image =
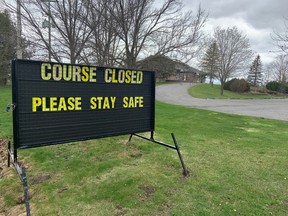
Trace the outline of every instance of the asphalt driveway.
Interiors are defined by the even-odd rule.
[[[210,110],[227,113],[243,115],[250,116],[254,116],[263,118],[279,120],[288,121],[288,99],[259,99],[255,100],[251,99],[242,100],[228,99],[200,99],[191,97],[188,93],[188,89],[193,84],[187,83],[176,83],[174,84],[161,85],[156,87],[156,99],[160,101],[172,104],[180,105]]]

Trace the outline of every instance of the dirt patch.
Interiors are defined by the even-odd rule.
[[[5,214],[5,216],[25,216],[27,215],[26,212],[25,206],[21,205],[18,205],[14,207],[10,209],[9,208],[8,214]]]
[[[143,156],[142,155],[142,154],[140,150],[141,149],[135,148],[134,148],[130,150],[130,152],[129,156],[136,158]]]
[[[120,144],[125,144],[125,145],[129,142],[128,139],[129,138],[125,139],[120,139],[116,142]]]
[[[0,216],[26,216],[26,210],[25,205],[17,205],[9,209],[5,209],[4,203],[4,199],[0,197]],[[1,203],[2,201],[3,205],[2,207]]]
[[[115,216],[124,216],[125,214],[125,210],[122,206],[118,205],[116,207],[116,211]]]
[[[6,176],[14,176],[15,174],[12,168],[7,166],[8,157],[7,152],[7,146],[8,142],[4,140],[0,139],[0,179]]]
[[[51,178],[51,175],[49,174],[43,174],[45,175],[40,175],[33,177],[30,178],[30,184],[32,185],[39,184]]]
[[[68,190],[67,186],[66,188],[65,186],[64,188],[62,188],[57,191],[58,193],[62,193]]]
[[[22,195],[21,195],[16,198],[16,202],[18,205],[23,204],[25,204],[25,198],[23,193]],[[30,201],[35,193],[33,190],[29,189],[28,194],[28,198]]]
[[[155,187],[151,186],[140,186],[139,189],[141,189],[144,193],[141,197],[141,201],[144,201],[152,197],[156,191]]]

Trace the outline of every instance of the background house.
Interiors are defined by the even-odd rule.
[[[167,81],[173,81],[190,82],[200,82],[199,74],[200,76],[201,71],[186,64],[181,62],[176,62],[175,65],[175,74],[169,77],[168,77]]]
[[[200,82],[200,73],[202,72],[182,62],[173,60],[166,56],[162,55],[154,55],[146,58],[142,60],[137,62],[137,68],[144,70],[150,70],[155,71],[156,75],[156,80],[159,81],[169,81],[190,82]]]

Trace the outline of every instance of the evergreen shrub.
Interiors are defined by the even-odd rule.
[[[227,90],[228,90],[239,93],[249,92],[250,90],[250,86],[248,82],[246,80],[242,79],[237,79],[235,78],[229,81],[224,84],[224,89]]]
[[[266,87],[268,90],[275,91],[282,93],[288,93],[288,85],[286,84],[281,83],[276,81],[270,81],[272,82],[268,82],[266,85]]]

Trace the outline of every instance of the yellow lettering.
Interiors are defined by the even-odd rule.
[[[53,64],[53,66],[49,63],[42,63],[41,66],[41,76],[42,80],[51,80],[58,81],[62,80],[66,81],[87,82],[96,82],[97,69],[96,67],[84,66],[71,65]],[[113,77],[113,82],[117,82],[116,72],[115,70],[117,69],[106,69],[105,74],[105,81],[107,82],[111,82]]]
[[[112,72],[112,69],[107,69],[105,70],[105,74],[104,78],[106,83],[110,83],[112,80],[111,76]]]
[[[128,97],[124,97],[123,100],[123,106],[124,108],[128,108]]]
[[[123,70],[119,70],[118,75],[118,79],[119,83],[124,83],[125,79],[125,71]]]
[[[123,107],[126,108],[135,108],[140,107],[138,108],[144,107],[143,100],[143,96],[137,96],[135,97],[124,97],[123,100]]]
[[[116,76],[116,69],[113,69],[112,76],[112,83],[118,83]]]
[[[115,105],[116,97],[110,97],[112,104],[112,106],[110,107],[115,108]]]
[[[138,71],[137,76],[137,83],[140,84],[143,82],[143,72],[142,71]]]
[[[57,97],[50,97],[50,111],[57,111]]]
[[[79,66],[73,66],[73,76],[72,80],[75,81],[76,81],[80,82],[81,80],[81,73],[80,75],[81,71],[81,67]]]
[[[45,111],[43,112],[48,111],[49,111],[49,108],[47,108],[46,103],[46,97],[42,97],[42,111]]]
[[[89,72],[89,67],[82,67],[82,80],[83,82],[87,82],[89,79],[89,75],[88,70]]]
[[[90,67],[90,82],[96,82],[96,72],[97,68],[95,67]]]
[[[136,72],[137,73],[136,71],[132,71],[131,79],[131,83],[136,83],[137,76]]]
[[[96,109],[97,108],[96,101],[97,101],[96,97],[91,97],[90,100],[90,108],[92,109]]]
[[[41,97],[32,97],[32,112],[37,112],[37,109],[41,107],[43,112],[50,111],[50,112],[57,111],[67,111],[67,109],[70,110],[82,110],[82,106],[81,108],[82,102],[82,98],[80,97],[67,97],[69,98],[62,97],[56,98],[58,97],[52,97],[48,98],[44,97],[40,98]]]
[[[108,97],[104,97],[103,105],[103,109],[110,109],[109,97],[108,99]]]
[[[39,107],[42,103],[42,101],[40,97],[33,97],[32,100],[32,112],[37,112],[37,107]]]
[[[63,111],[61,110],[66,111],[67,110],[65,98],[64,97],[60,97],[59,101],[58,110],[59,111]]]
[[[81,103],[82,105],[81,101],[81,97],[75,97],[75,110],[82,110]]]
[[[129,108],[132,108],[130,107],[134,108],[134,102],[133,97],[130,97],[129,102]]]
[[[136,84],[141,84],[143,80],[143,73],[142,71],[138,71],[132,70],[134,71],[129,70],[125,70],[121,69],[119,70],[114,68],[114,69],[107,68],[105,71],[104,75],[104,79],[106,83],[124,83],[131,84],[129,83]]]
[[[75,103],[75,98],[71,97],[69,97],[67,101],[68,105],[68,110],[74,110],[75,108],[75,106],[74,101]]]
[[[90,100],[90,108],[93,109],[111,109],[115,108],[116,97],[91,97]]]
[[[126,76],[125,83],[130,83],[131,81],[131,71],[129,70],[126,71]]]
[[[98,103],[98,109],[101,109],[102,107],[102,103],[103,97],[97,97]]]
[[[47,63],[42,63],[41,68],[41,78],[44,80],[50,80],[51,78],[51,72],[49,73],[48,74],[47,70],[51,70],[51,64]]]
[[[63,79],[66,81],[70,81],[72,77],[72,67],[70,66],[68,66],[68,71],[67,69],[67,65],[63,65]]]
[[[56,81],[60,81],[62,78],[62,66],[59,64],[54,64],[53,67],[53,79]]]
[[[135,99],[135,107],[143,107],[143,96],[139,96],[141,97],[135,97],[134,101]]]

